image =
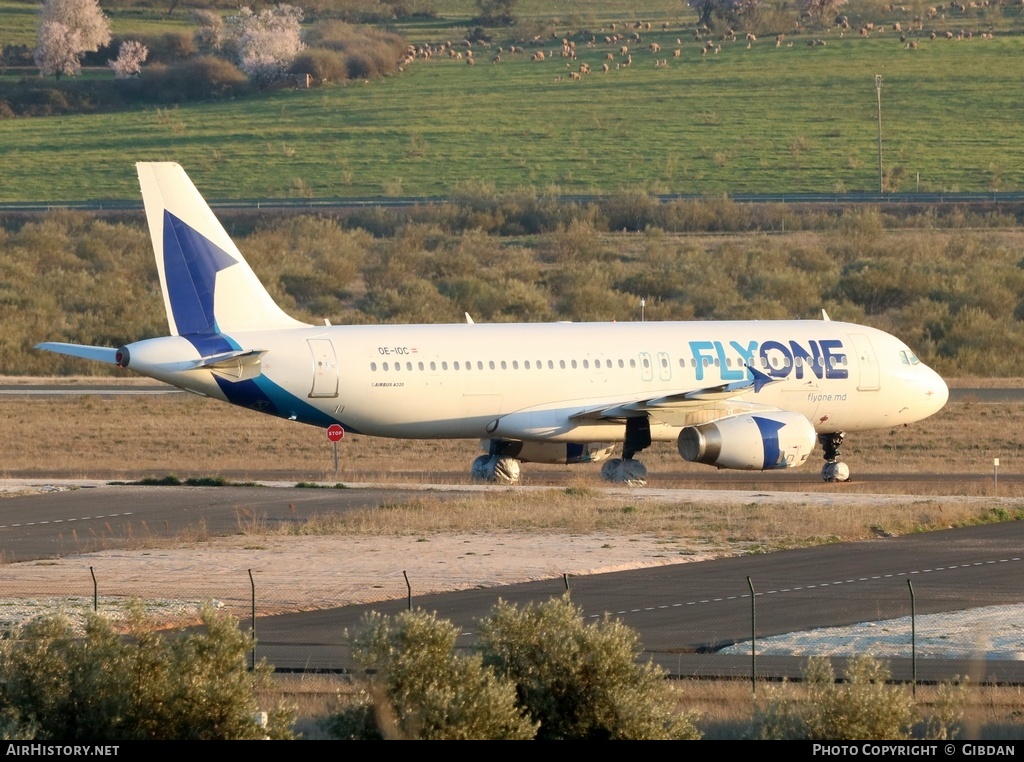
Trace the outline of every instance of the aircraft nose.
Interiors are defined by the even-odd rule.
[[[928,368],[922,385],[925,398],[932,414],[937,412],[943,408],[948,400],[949,394],[949,390],[947,385],[943,379],[934,371]]]

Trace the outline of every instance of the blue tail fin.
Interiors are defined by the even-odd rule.
[[[305,325],[285,314],[272,299],[182,168],[178,164],[139,162],[137,168],[171,334],[188,335],[295,327]]]

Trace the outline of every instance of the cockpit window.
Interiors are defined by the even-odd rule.
[[[900,356],[902,364],[907,365],[915,365],[920,364],[920,360],[909,350],[900,351]]]

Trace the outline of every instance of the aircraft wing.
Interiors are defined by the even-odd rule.
[[[757,394],[764,386],[778,381],[750,366],[751,378],[739,381],[669,394],[615,402],[580,411],[570,416],[570,420],[617,420],[646,414],[670,424],[675,419],[691,417],[698,410],[735,411],[775,409],[775,407],[736,399],[750,392]]]

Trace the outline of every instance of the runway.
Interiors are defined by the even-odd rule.
[[[751,629],[751,583],[756,589],[757,636],[889,619],[910,614],[909,580],[913,583],[918,614],[1024,602],[1021,549],[1024,545],[1024,522],[1010,522],[765,554],[569,578],[572,598],[588,618],[615,617],[639,631],[643,652],[675,674],[690,676],[738,676],[750,673],[749,657],[718,655],[720,647],[749,640]],[[0,500],[0,550],[6,560],[43,559],[112,545],[119,528],[134,526],[133,539],[145,528],[154,535],[174,536],[200,521],[210,534],[237,534],[240,506],[258,512],[269,525],[294,522],[327,510],[342,511],[411,499],[427,490],[433,499],[462,500],[467,493],[501,489],[468,485],[357,485],[351,489],[304,489],[277,484],[237,487],[153,487],[55,483],[35,494],[9,496]],[[370,609],[392,614],[407,607],[404,600],[257,618],[258,653],[280,669],[350,669],[344,634]],[[471,646],[476,622],[499,599],[523,604],[563,593],[566,581],[557,577],[542,581],[415,597],[411,603],[456,621],[461,628],[460,645]],[[620,490],[660,501],[707,501],[733,509],[761,501],[784,509],[787,502],[815,500],[836,507],[871,501],[936,503],[936,496],[881,495],[723,490]],[[919,678],[936,679],[966,673],[1004,682],[1024,682],[1024,661],[963,659],[929,661]],[[767,657],[760,662],[759,675],[799,675],[802,657]],[[1021,509],[1021,499],[978,497],[944,498],[1002,507],[1010,514]],[[909,675],[910,664],[897,657],[893,665],[898,677]],[[4,481],[0,489],[23,489],[28,482]]]

